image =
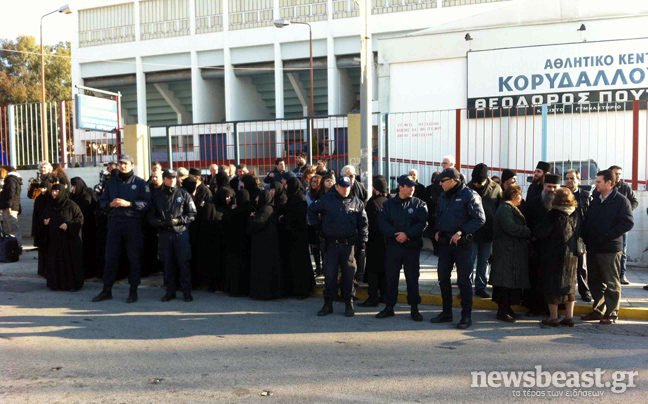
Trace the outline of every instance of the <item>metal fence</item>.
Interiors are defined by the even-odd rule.
[[[645,189],[648,178],[648,141],[648,119],[646,100],[625,103],[575,104],[561,104],[489,109],[461,109],[441,111],[397,113],[388,114],[386,121],[387,152],[385,159],[388,163],[385,168],[393,183],[397,175],[407,173],[410,168],[418,169],[422,183],[428,183],[433,173],[441,170],[442,157],[449,155],[456,159],[458,168],[468,179],[476,163],[484,163],[489,166],[491,175],[501,175],[502,170],[509,168],[518,172],[518,184],[526,186],[538,160],[553,163],[553,173],[563,176],[569,168],[580,170],[584,183],[593,185],[597,172],[614,165],[624,168],[623,177],[636,189]]]

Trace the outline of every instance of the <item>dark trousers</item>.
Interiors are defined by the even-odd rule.
[[[177,288],[177,278],[179,278],[180,287],[184,295],[191,295],[191,273],[190,269],[191,251],[191,246],[188,231],[177,233],[170,231],[162,231],[159,237],[159,256],[163,263],[164,269],[164,277],[167,290],[166,295],[175,295]]]
[[[587,264],[586,255],[582,255],[584,256],[578,258],[577,280],[578,286],[578,291],[581,297],[585,296],[585,295],[590,293],[588,283],[588,279]]]
[[[589,284],[593,300],[593,310],[597,315],[612,318],[617,318],[619,309],[621,294],[620,271],[622,252],[617,253],[587,254],[587,258],[589,270]]]
[[[627,268],[627,238],[628,234],[627,232],[623,234],[623,247],[620,264],[620,278],[626,277],[625,276]]]
[[[461,247],[454,245],[440,245],[438,265],[438,273],[439,285],[441,290],[443,305],[443,311],[447,313],[452,313],[452,297],[451,274],[453,267],[456,263],[458,284],[461,295],[462,317],[471,317],[473,290],[470,279],[472,272],[472,245],[468,244]]]
[[[368,299],[370,302],[377,303],[380,301],[380,298],[385,299],[387,294],[387,280],[385,271],[379,272],[375,272],[372,270],[367,271],[368,289]]]
[[[421,301],[419,290],[420,262],[420,249],[408,249],[402,245],[388,244],[386,252],[386,258],[385,269],[387,280],[387,294],[384,300],[387,305],[394,306],[397,302],[399,282],[401,267],[404,269],[407,287],[407,302],[411,305],[418,305]]]
[[[125,241],[127,255],[130,263],[129,284],[134,286],[140,284],[141,266],[141,256],[144,236],[142,232],[140,219],[135,220],[121,221],[114,221],[110,220],[107,225],[108,229],[105,251],[105,265],[103,277],[105,287],[110,287],[114,286],[120,256],[121,252],[122,240]]]
[[[350,246],[346,244],[335,244],[328,241],[324,255],[324,264],[323,269],[325,280],[325,286],[324,297],[328,299],[334,299],[337,295],[337,284],[338,268],[340,268],[342,275],[341,280],[342,292],[344,297],[353,297],[355,294],[355,288],[353,282],[356,270],[355,251],[355,246]]]
[[[366,258],[366,252],[358,248],[355,248],[356,272],[354,278],[357,282],[363,282],[365,270]]]

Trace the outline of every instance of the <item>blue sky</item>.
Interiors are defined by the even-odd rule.
[[[73,34],[73,24],[71,19],[78,18],[74,6],[81,3],[82,0],[2,0],[2,17],[0,17],[0,39],[14,39],[20,35],[29,35],[35,37],[38,44],[39,40],[39,26],[41,16],[57,9],[65,4],[69,4],[74,14],[67,15],[61,14],[53,14],[47,17],[43,21],[43,30],[44,42],[47,44],[53,44],[63,41],[71,41]]]

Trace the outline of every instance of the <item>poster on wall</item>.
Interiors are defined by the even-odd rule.
[[[625,40],[563,44],[468,52],[468,108],[473,109],[470,117],[496,116],[541,114],[541,105],[546,104],[549,113],[575,113],[591,111],[616,111],[631,110],[633,100],[648,100],[648,39]]]
[[[75,99],[76,115],[77,129],[81,129],[105,132],[115,132],[118,126],[118,118],[117,101],[98,97],[76,94]]]

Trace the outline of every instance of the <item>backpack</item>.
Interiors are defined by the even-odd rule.
[[[0,262],[14,262],[18,261],[22,251],[21,247],[19,246],[17,238],[14,236],[5,234],[1,224],[0,225]]]

